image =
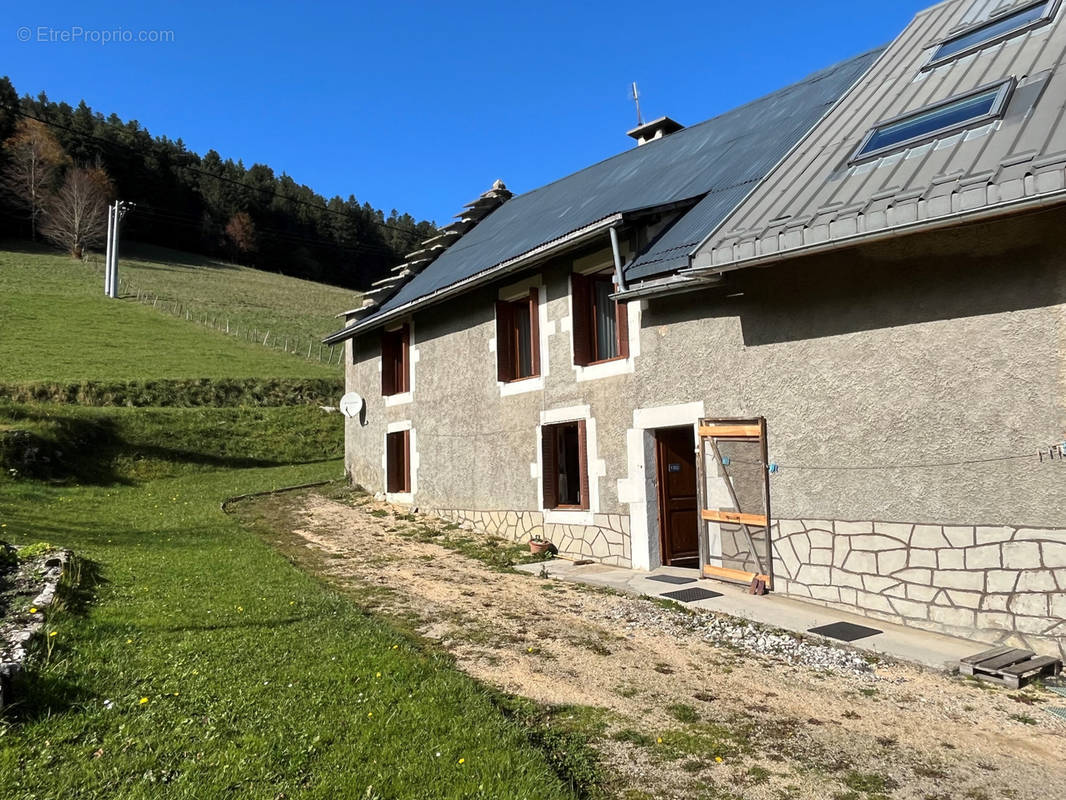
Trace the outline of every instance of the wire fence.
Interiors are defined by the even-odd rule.
[[[338,365],[342,363],[344,348],[333,345],[326,347],[319,339],[303,334],[289,332],[231,320],[227,315],[205,311],[180,301],[162,297],[155,293],[141,289],[120,275],[118,289],[119,297],[133,300],[161,312],[197,324],[238,339],[277,351],[282,351],[311,361],[328,365]],[[91,257],[84,260],[98,272],[102,281],[105,272],[103,262]]]

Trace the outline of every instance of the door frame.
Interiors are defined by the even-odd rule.
[[[697,552],[690,558],[695,561],[695,569],[699,569],[700,564],[699,553],[699,538],[701,526],[699,522],[700,502],[698,466],[697,462],[698,448],[698,432],[690,425],[679,425],[658,427],[651,430],[654,453],[656,487],[656,500],[660,564],[665,566],[670,565],[674,557],[670,544],[669,527],[666,520],[666,483],[664,479],[663,447],[660,437],[660,432],[688,430],[692,435],[692,453],[694,472],[693,495],[696,499],[697,520],[695,533],[697,538]]]

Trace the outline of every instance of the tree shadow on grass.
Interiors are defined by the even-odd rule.
[[[25,724],[66,712],[91,702],[95,697],[93,693],[73,682],[34,667],[28,667],[17,674],[4,685],[3,691],[6,705],[2,712],[5,720],[14,724]]]

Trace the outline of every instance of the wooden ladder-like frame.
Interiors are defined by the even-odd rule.
[[[700,511],[699,551],[701,576],[739,583],[750,583],[756,579],[762,580],[768,589],[773,587],[773,555],[770,526],[769,470],[765,418],[737,419],[701,418],[698,429],[698,499]],[[763,474],[763,495],[765,514],[752,514],[739,511],[740,505],[729,479],[725,479],[737,511],[712,510],[706,507],[708,495],[706,461],[709,448],[720,465],[723,459],[717,447],[718,440],[759,442],[760,458]],[[752,572],[711,565],[706,525],[707,521],[740,525],[749,543],[757,570]],[[765,564],[760,556],[751,533],[752,526],[765,529],[767,542]]]

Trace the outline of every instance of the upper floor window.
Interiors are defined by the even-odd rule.
[[[516,301],[499,301],[496,305],[496,343],[498,380],[505,383],[540,376],[540,343],[538,302],[539,290],[535,287],[529,290],[528,296]]]
[[[611,276],[598,275],[588,276],[573,273],[571,277],[573,314],[574,362],[583,366],[614,359],[629,358],[629,339],[627,305],[611,300],[610,295],[616,290]]]
[[[983,48],[1020,34],[1048,22],[1054,15],[1061,0],[1040,0],[978,24],[950,37],[939,44],[926,67],[927,68],[964,56]]]
[[[870,158],[878,157],[988,122],[1001,116],[1014,86],[1014,79],[1009,79],[990,86],[986,86],[964,95],[958,96],[914,112],[882,122],[869,131],[852,158],[852,163]]]
[[[410,391],[410,324],[404,324],[400,328],[382,333],[382,395],[389,396],[404,393]]]

